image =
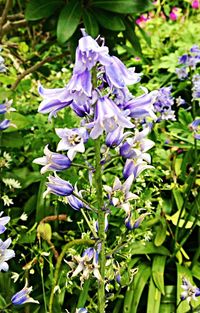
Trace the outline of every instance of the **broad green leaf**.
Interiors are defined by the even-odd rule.
[[[126,292],[124,302],[123,313],[132,313],[131,309],[132,307],[132,303],[134,295],[134,292],[139,280],[140,280],[141,274],[147,267],[147,265],[143,263],[138,266],[138,271],[136,275],[135,275],[133,280],[128,287]]]
[[[30,120],[28,118],[17,112],[10,112],[5,115],[7,119],[9,119],[13,125],[14,124],[16,127],[8,127],[10,128],[6,129],[6,133],[11,132],[16,132],[16,129],[17,128],[17,130],[27,128],[31,127],[30,126]]]
[[[157,287],[156,287],[152,278],[152,276],[150,280],[148,295],[147,308],[147,313],[159,313],[160,305],[161,293]]]
[[[122,250],[126,251],[127,248],[133,255],[146,254],[157,254],[166,255],[170,255],[170,253],[168,249],[162,246],[161,247],[157,247],[151,242],[144,242],[146,243],[140,242],[135,242],[131,244],[126,248]]]
[[[93,10],[93,13],[95,17],[101,26],[107,29],[114,31],[121,31],[125,30],[125,26],[123,21],[120,16],[116,15],[113,15],[112,13],[104,11],[105,10],[98,9],[97,11]]]
[[[184,226],[182,225],[186,225],[184,227],[184,228],[189,229],[192,227],[193,223],[194,222],[189,221],[185,224],[185,220],[183,218],[179,218],[179,216],[181,212],[179,209],[178,211],[171,216],[167,215],[167,220],[173,221],[171,222],[176,226],[178,224],[178,227],[182,228]],[[185,211],[184,209],[181,216],[184,216],[185,215]],[[178,222],[178,220],[179,221],[179,225]]]
[[[79,1],[77,0],[71,0],[65,6],[61,12],[58,20],[57,31],[57,36],[58,40],[61,44],[65,42],[73,35],[79,24],[81,16],[81,6]]]
[[[51,15],[59,8],[64,4],[64,1],[60,0],[30,0],[27,5],[25,11],[25,18],[28,20],[32,21],[37,20],[48,17]]]
[[[33,230],[35,231],[24,233],[19,234],[22,235],[19,238],[18,243],[22,244],[29,243],[27,244],[33,243],[35,242],[36,236],[36,230]]]
[[[138,311],[137,312],[138,305],[140,301],[141,296],[145,286],[146,286],[148,280],[151,274],[151,268],[148,266],[146,266],[142,272],[141,270],[140,277],[140,278],[135,286],[134,293],[132,301],[131,310],[130,312],[133,313],[137,313]]]
[[[138,0],[96,0],[91,4],[95,7],[98,7],[108,11],[124,14],[135,13],[145,12],[144,11],[152,9],[153,7],[152,3],[148,0],[142,0],[144,1]]]
[[[165,293],[164,288],[164,273],[166,260],[166,256],[156,255],[153,260],[152,269],[152,275],[154,282],[156,286],[164,296]]]
[[[0,144],[0,146],[7,147],[15,148],[19,148],[23,146],[24,142],[23,144],[23,137],[19,133],[15,131],[16,132],[9,133],[3,132],[2,137]]]
[[[160,246],[163,244],[166,238],[167,232],[167,224],[165,218],[162,217],[160,220],[161,223],[157,226],[156,227],[156,233],[154,241],[155,246],[159,247]]]
[[[94,38],[98,36],[99,32],[99,26],[93,14],[89,10],[85,10],[84,8],[83,13],[83,22],[87,33]]]
[[[178,210],[180,210],[182,208],[183,204],[184,200],[183,202],[183,198],[182,195],[179,189],[175,189],[175,187],[172,191],[177,205]]]
[[[200,263],[195,263],[193,267],[192,268],[192,275],[199,280],[200,280]]]
[[[177,178],[181,173],[181,169],[182,161],[183,161],[182,158],[176,158],[174,167]]]

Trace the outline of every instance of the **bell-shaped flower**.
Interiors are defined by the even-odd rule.
[[[78,46],[76,52],[76,56],[74,69],[73,73],[75,74],[84,72],[86,69],[90,71],[97,63],[98,62],[105,64],[106,64],[111,61],[110,60],[110,56],[108,54],[108,48],[104,46],[99,46],[99,45],[96,40],[94,40],[91,36],[87,35],[82,37],[79,41]]]
[[[115,177],[114,184],[113,182],[113,187],[106,185],[103,186],[104,190],[106,191],[111,204],[116,207],[122,208],[126,213],[128,215],[130,212],[130,201],[133,200],[138,199],[138,196],[130,191],[130,189],[132,185],[134,177],[130,175],[126,181],[122,184],[118,177]]]
[[[182,279],[182,283],[181,288],[184,290],[181,294],[181,299],[182,301],[186,299],[189,303],[192,300],[198,301],[196,297],[200,296],[200,289],[195,286],[192,285],[189,280],[184,277]]]
[[[123,130],[124,130],[121,126],[117,127],[114,131],[108,133],[106,137],[106,141],[105,142],[108,147],[115,147],[119,146],[122,141],[124,137]]]
[[[58,153],[52,152],[48,149],[48,145],[46,145],[44,149],[44,152],[45,156],[43,157],[37,158],[33,160],[33,163],[39,164],[44,166],[41,169],[41,174],[43,174],[48,171],[61,171],[66,169],[70,167],[71,163],[70,159],[66,156]]]
[[[137,219],[133,219],[132,214],[130,214],[126,217],[125,222],[125,226],[130,230],[132,230],[138,228],[143,221],[146,216],[150,214],[151,213],[144,213],[140,215]]]
[[[13,108],[12,107],[13,100],[10,100],[6,99],[5,103],[1,104],[0,105],[0,114],[3,114],[8,113],[13,111],[17,111],[15,110],[17,109]]]
[[[79,92],[81,92],[85,94],[89,97],[91,96],[92,90],[91,74],[89,70],[87,69],[86,68],[84,72],[78,73],[73,74],[73,75],[69,82],[67,86],[68,90]]]
[[[194,138],[197,138],[195,139],[200,140],[200,118],[199,118],[195,120],[189,125],[190,129],[194,132]]]
[[[72,101],[72,97],[69,90],[66,87],[64,88],[46,89],[41,86],[43,85],[39,85],[38,91],[40,95],[44,100],[41,103],[38,109],[38,112],[45,114],[45,113],[49,113],[49,118],[50,120],[52,116],[56,117],[58,111],[59,111],[65,107],[69,106]]]
[[[145,162],[140,159],[132,160],[134,159],[127,159],[123,170],[123,175],[125,179],[129,179],[127,178],[132,174],[135,180],[144,170],[149,169],[155,168],[152,166],[147,164],[147,162]]]
[[[74,256],[74,260],[78,263],[78,265],[74,272],[73,271],[72,277],[74,277],[81,273],[82,272],[81,278],[80,279],[82,283],[89,278],[89,277],[92,272],[93,274],[98,280],[102,280],[99,270],[98,257],[98,252],[93,248],[88,248],[83,252],[82,257],[78,256]],[[71,265],[70,262],[69,265]]]
[[[68,150],[67,155],[70,160],[73,160],[77,152],[84,153],[85,149],[84,143],[87,142],[88,138],[88,134],[85,128],[81,127],[82,128],[67,129],[69,128],[59,128],[55,129],[56,133],[61,139],[57,147],[57,151],[63,151]]]
[[[120,110],[114,102],[106,96],[99,98],[96,104],[95,110],[94,121],[88,124],[88,127],[92,129],[90,133],[90,137],[93,139],[99,138],[98,137],[103,133],[104,129],[107,133],[114,131],[119,125],[123,128],[133,128],[134,126],[124,114],[124,112]]]
[[[57,175],[55,173],[55,176],[49,175],[48,180],[49,180],[47,184],[47,189],[44,193],[43,195],[44,197],[48,194],[51,193],[60,196],[70,196],[73,192],[74,188],[69,182],[62,179]]]
[[[3,130],[7,129],[10,125],[11,127],[11,123],[10,120],[6,119],[5,119],[1,122],[0,123],[0,131]]]
[[[140,133],[136,128],[135,135],[133,138],[127,138],[125,143],[122,144],[120,148],[120,155],[128,159],[135,159],[139,158],[148,162],[149,163],[151,162],[151,158],[149,154],[145,153],[155,145],[155,143],[151,140],[146,138],[150,131],[150,127],[145,127]]]
[[[107,80],[110,87],[123,88],[127,86],[125,85],[131,85],[136,83],[140,81],[141,77],[140,79],[141,74],[135,73],[135,68],[126,68],[126,66],[116,57],[115,56],[111,56],[110,58],[110,62],[109,63],[104,65]]]
[[[129,110],[129,116],[133,118],[144,118],[148,116],[149,116],[154,120],[156,120],[156,116],[154,112],[154,108],[153,104],[155,101],[157,93],[157,91],[155,91],[148,93],[147,89],[145,88],[142,89],[146,92],[144,94],[140,96],[129,100],[124,106],[124,110]]]
[[[4,212],[3,211],[1,212],[0,213],[0,234],[4,233],[6,229],[5,225],[10,221],[10,217],[8,216],[1,217],[2,216]]]
[[[7,261],[16,256],[14,250],[8,248],[10,245],[12,241],[11,242],[11,238],[8,238],[7,240],[3,242],[0,238],[0,273],[3,269],[4,272],[8,271],[9,267]]]
[[[35,303],[39,304],[39,301],[35,300],[31,297],[29,295],[33,288],[31,287],[33,286],[29,287],[27,285],[27,280],[26,283],[23,289],[16,293],[16,295],[15,293],[11,299],[12,304],[15,305],[21,305],[27,303]]]
[[[66,197],[67,202],[73,209],[78,211],[82,209],[85,206],[81,200],[74,195],[72,194]],[[78,191],[77,187],[75,184],[74,190],[75,194],[76,194],[80,197],[82,197],[82,191]]]

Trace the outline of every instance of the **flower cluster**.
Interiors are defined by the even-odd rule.
[[[179,79],[183,80],[187,78],[189,73],[191,69],[194,70],[196,69],[197,65],[200,61],[200,50],[198,46],[197,45],[193,45],[188,54],[183,54],[179,59],[179,66],[180,67],[176,68],[176,74],[177,74]]]
[[[189,126],[190,128],[194,133],[194,138],[198,140],[200,140],[200,118],[195,119]]]
[[[156,100],[154,104],[154,108],[157,113],[158,111],[158,120],[156,121],[163,120],[175,120],[175,114],[173,110],[172,111],[172,107],[174,103],[174,99],[171,94],[171,88],[173,87],[169,86],[171,87],[164,87],[159,89]]]
[[[187,300],[189,302],[192,300],[197,300],[196,296],[197,297],[200,296],[200,289],[192,285],[189,280],[184,277],[182,279],[182,283],[181,287],[184,291],[181,294],[181,300],[184,301],[182,300]]]

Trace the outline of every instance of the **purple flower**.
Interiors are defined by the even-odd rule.
[[[173,7],[172,10],[169,15],[170,19],[174,21],[175,20],[177,20],[178,16],[179,8],[175,7]]]
[[[3,242],[0,238],[0,273],[3,269],[4,272],[8,271],[9,267],[7,261],[16,256],[14,250],[8,249],[11,243],[11,238],[8,238],[7,240]]]
[[[73,187],[69,182],[62,179],[58,176],[55,173],[55,177],[51,175],[50,174],[48,178],[49,182],[47,184],[47,189],[44,193],[44,198],[47,194],[52,193],[59,196],[70,196],[73,192],[74,188]]]
[[[2,216],[4,212],[2,212],[4,211],[0,212],[0,234],[4,233],[6,229],[5,225],[10,221],[10,217],[9,216],[1,217]]]
[[[61,171],[66,169],[70,167],[71,163],[70,159],[66,156],[58,153],[52,152],[48,149],[48,145],[46,145],[44,149],[44,152],[45,156],[43,157],[37,158],[33,160],[33,163],[44,165],[41,169],[41,174],[43,174],[48,171]]]
[[[187,76],[188,78],[188,71],[186,67],[182,67],[180,68],[176,68],[176,70],[175,71],[179,79],[182,80],[186,78]]]
[[[181,299],[182,301],[186,299],[189,303],[192,300],[196,300],[197,302],[197,298],[196,297],[200,296],[200,289],[192,285],[189,280],[187,280],[184,276],[182,279],[182,283],[181,287],[184,291],[181,294]]]
[[[194,76],[193,74],[192,81],[192,85],[193,83],[192,90],[192,94],[193,100],[197,100],[200,99],[200,76],[199,74],[195,74]]]
[[[15,305],[21,305],[27,303],[35,303],[39,304],[39,301],[35,300],[29,296],[30,292],[32,291],[32,287],[27,287],[27,281],[23,289],[18,292],[14,295],[13,296],[11,299],[12,304]]]
[[[154,91],[149,93],[148,92],[145,88],[145,92],[144,94],[140,96],[129,100],[124,106],[124,110],[129,110],[129,116],[135,118],[143,118],[149,116],[153,118],[154,119],[156,119],[156,116],[154,112],[154,108],[153,103],[155,102],[158,91]]]
[[[158,120],[175,120],[175,117],[174,112],[172,109],[172,105],[174,104],[174,100],[172,96],[171,95],[171,86],[169,87],[164,87],[159,89],[156,100],[154,104],[154,107],[155,111],[159,113]]]
[[[72,77],[67,86],[68,90],[73,91],[81,92],[88,96],[89,97],[91,96],[92,90],[91,74],[89,70],[88,69],[84,69],[86,70],[80,73],[74,73]]]
[[[67,129],[69,128],[59,128],[55,129],[56,133],[61,139],[57,147],[57,151],[68,151],[67,155],[70,160],[73,160],[77,152],[84,153],[85,149],[84,143],[87,142],[88,138],[88,134],[85,128],[81,127],[82,128]]]
[[[141,75],[137,73],[135,73],[135,68],[133,68],[127,69],[125,65],[117,58],[117,57],[114,56],[110,57],[110,63],[106,64],[105,67],[105,71],[107,79],[108,82],[111,87],[113,86],[119,88],[123,88],[127,85],[131,85],[136,83],[140,81],[140,77]]]
[[[190,129],[194,132],[194,138],[197,138],[195,139],[200,140],[200,118],[195,120],[189,125]]]
[[[132,216],[132,214],[128,215],[125,220],[125,226],[130,230],[132,230],[138,228],[143,221],[146,216],[150,214],[151,213],[144,213],[140,215],[137,219],[133,219]]]
[[[11,124],[10,121],[11,120],[5,119],[1,122],[0,123],[0,131],[3,130],[7,129]]]
[[[49,118],[50,120],[52,116],[56,117],[57,113],[57,112],[66,107],[69,106],[72,101],[72,97],[69,91],[66,87],[64,88],[46,89],[39,85],[38,91],[41,97],[45,98],[44,99],[41,103],[38,109],[38,112],[45,114],[46,113],[51,113],[49,114]]]
[[[188,54],[184,54],[180,57],[179,58],[179,64],[186,64],[188,59]]]
[[[108,147],[115,147],[119,146],[119,145],[123,139],[124,138],[123,129],[122,127],[118,127],[113,131],[108,133],[106,137],[106,141],[105,142]]]
[[[144,162],[140,160],[137,160],[127,159],[123,170],[123,175],[126,180],[130,175],[134,175],[133,176],[135,180],[144,170],[153,168],[153,166],[147,164],[147,162]]]
[[[192,8],[195,9],[199,9],[200,5],[199,0],[193,0],[192,3]]]
[[[133,128],[134,126],[129,120],[129,119],[124,116],[124,112],[121,111],[113,101],[105,96],[100,98],[99,98],[96,104],[95,111],[94,122],[89,123],[88,126],[90,128],[94,127],[90,133],[90,137],[94,139],[98,138],[103,132],[104,130],[108,133],[114,131],[119,125],[123,128]]]

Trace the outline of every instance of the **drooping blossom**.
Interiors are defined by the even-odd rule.
[[[6,119],[5,119],[1,122],[0,123],[0,131],[3,130],[7,129],[11,124],[10,120]]]
[[[151,169],[155,167],[148,165],[148,163],[139,159],[134,160],[132,159],[127,159],[125,163],[125,165],[123,171],[123,175],[126,180],[130,175],[134,175],[133,176],[135,180],[143,171],[147,169]]]
[[[73,208],[73,209],[78,211],[82,209],[85,206],[81,200],[74,195],[72,194],[68,196],[66,196],[67,203]],[[75,184],[74,190],[75,194],[77,194],[81,199],[82,195],[82,191],[78,191],[77,187]]]
[[[129,175],[129,176],[123,184],[121,182],[118,177],[115,177],[114,184],[113,182],[113,187],[107,186],[109,185],[104,185],[103,187],[107,194],[111,204],[116,207],[122,208],[125,212],[128,215],[130,212],[130,201],[138,199],[138,196],[130,191],[130,189],[132,185],[134,177],[131,175]]]
[[[7,240],[3,242],[0,238],[0,273],[3,269],[4,272],[8,271],[9,267],[7,261],[16,256],[14,250],[8,248],[11,244],[11,238],[8,238]]]
[[[39,301],[35,300],[31,297],[29,295],[31,292],[33,288],[31,287],[33,286],[29,287],[28,288],[28,284],[27,280],[26,283],[23,289],[16,293],[16,295],[15,293],[11,299],[12,304],[16,306],[17,305],[21,305],[27,303],[35,303],[39,304]]]
[[[88,128],[92,128],[90,135],[91,138],[94,139],[98,138],[105,130],[107,134],[108,133],[114,131],[117,127],[121,126],[123,128],[133,128],[134,126],[124,114],[117,106],[112,100],[105,96],[100,98],[99,98],[96,104],[95,111],[94,121],[88,124]]]
[[[45,156],[43,157],[37,158],[33,160],[33,163],[39,164],[44,166],[41,169],[41,174],[43,174],[48,171],[61,171],[66,169],[70,167],[71,163],[70,159],[66,156],[58,153],[52,152],[48,149],[48,145],[46,145],[44,149],[44,152]]]
[[[147,212],[142,214],[137,218],[135,220],[132,215],[133,214],[130,214],[126,217],[125,222],[125,226],[130,230],[132,230],[138,228],[143,221],[146,216],[150,214]]]
[[[181,294],[181,300],[184,301],[182,300],[187,300],[189,303],[192,299],[193,300],[197,301],[197,297],[200,296],[200,289],[195,286],[192,285],[189,280],[184,277],[182,279],[182,283],[181,288],[184,290]]]
[[[189,126],[190,128],[194,133],[194,138],[195,138],[199,140],[200,140],[200,118],[195,119]]]
[[[158,115],[158,121],[161,120],[175,120],[175,113],[172,109],[172,107],[174,103],[174,99],[171,94],[171,86],[169,87],[163,87],[158,90],[158,94],[157,95],[156,100],[154,103],[154,108]]]
[[[64,151],[68,150],[67,155],[70,160],[73,160],[77,152],[84,153],[85,149],[84,143],[86,143],[88,139],[88,134],[85,128],[83,127],[79,127],[81,128],[75,128],[71,129],[67,128],[59,128],[55,129],[56,134],[61,138],[61,140],[58,144],[57,149],[57,151]]]
[[[73,193],[74,187],[67,181],[62,179],[57,175],[55,173],[55,176],[49,175],[48,180],[47,186],[47,190],[44,193],[44,198],[47,194],[51,193],[60,196],[69,196]]]
[[[0,234],[4,233],[6,229],[5,225],[10,221],[10,217],[8,216],[1,217],[2,216],[4,212],[3,211],[1,212],[0,213]]]

